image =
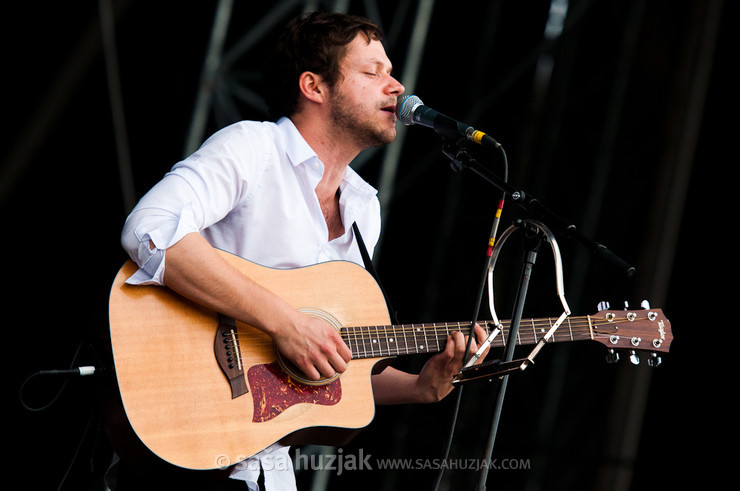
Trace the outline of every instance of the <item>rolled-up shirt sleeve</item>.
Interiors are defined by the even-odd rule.
[[[200,231],[223,218],[243,198],[247,185],[249,171],[237,157],[252,153],[234,145],[235,139],[231,138],[228,131],[213,137],[193,155],[179,163],[140,200],[125,222],[121,236],[122,247],[140,268],[126,282],[130,284],[163,284],[166,250],[190,233]]]
[[[178,185],[179,178],[174,175],[168,175],[143,198],[127,219],[123,229],[121,238],[122,246],[140,269],[126,281],[130,284],[163,284],[165,251],[189,233],[198,232],[202,225],[202,219],[192,203],[185,203],[180,199],[186,194],[187,186]]]

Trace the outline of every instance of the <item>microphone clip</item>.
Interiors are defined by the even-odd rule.
[[[450,167],[455,172],[460,172],[464,169],[476,165],[476,160],[472,157],[468,151],[468,143],[465,138],[454,139],[450,138],[443,138],[442,147],[442,152],[450,161]]]

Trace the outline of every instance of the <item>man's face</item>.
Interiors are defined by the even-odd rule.
[[[396,120],[395,109],[398,96],[404,91],[404,87],[390,75],[392,66],[381,42],[373,40],[368,43],[363,35],[359,35],[350,43],[345,57],[341,64],[341,76],[331,92],[330,107],[330,116],[335,126],[342,130],[346,138],[354,138],[356,143],[363,148],[384,145],[392,142],[396,135]]]

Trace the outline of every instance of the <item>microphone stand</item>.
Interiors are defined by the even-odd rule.
[[[510,323],[509,332],[502,361],[490,363],[496,367],[504,368],[475,378],[479,380],[497,377],[499,383],[492,421],[486,445],[485,462],[490,462],[497,433],[510,373],[522,370],[532,359],[538,349],[523,363],[513,361],[513,357],[530,281],[539,250],[545,237],[542,229],[525,221],[518,222],[524,229],[525,238],[521,272]],[[545,217],[549,221],[555,224],[556,229],[567,237],[580,243],[630,277],[634,274],[634,267],[614,254],[601,244],[591,241],[577,232],[575,226],[555,214],[544,206],[535,198],[522,191],[511,186],[488,168],[481,164],[468,153],[465,139],[453,140],[447,138],[443,140],[443,152],[450,160],[452,169],[457,172],[467,168],[501,190],[516,204],[525,210]],[[485,490],[488,473],[488,466],[483,464],[475,490]],[[478,312],[476,308],[468,342],[470,344]],[[478,298],[482,297],[484,288],[482,283]],[[464,383],[464,377],[457,383]],[[493,256],[488,266],[494,262]],[[567,306],[562,298],[568,314]]]
[[[541,243],[541,235],[537,231],[533,236],[527,233],[525,243],[524,255],[519,283],[515,299],[513,312],[509,330],[509,337],[507,341],[502,362],[504,366],[512,362],[516,343],[531,276]],[[490,462],[501,416],[505,394],[508,386],[509,372],[499,377],[496,400],[491,426],[486,444],[485,462]],[[485,489],[488,472],[488,466],[484,465],[480,470],[479,480],[476,489],[481,490]]]
[[[482,165],[467,152],[465,138],[457,141],[445,140],[443,146],[443,152],[451,161],[451,167],[456,171],[468,169],[481,177],[488,182],[501,190],[516,204],[525,210],[541,216],[549,225],[551,229],[562,234],[566,238],[575,240],[591,251],[598,257],[606,261],[629,278],[634,274],[635,268],[609,250],[606,246],[587,238],[578,232],[574,224],[557,215],[545,206],[536,198],[519,189],[514,188],[507,182],[491,171],[489,167]]]

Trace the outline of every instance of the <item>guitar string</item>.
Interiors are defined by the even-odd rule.
[[[378,326],[353,326],[343,327],[343,339],[350,345],[355,344],[354,356],[363,357],[382,356],[386,354],[411,354],[425,351],[425,348],[419,349],[419,343],[408,344],[408,339],[404,340],[403,345],[384,342],[379,330],[392,328],[394,334],[402,333],[410,328],[414,334],[421,330],[432,340],[425,339],[427,349],[442,349],[441,343],[446,345],[447,336],[458,327],[467,325],[463,323],[438,323],[434,325],[426,324],[422,325]],[[595,332],[599,327],[612,324],[608,321],[592,322],[590,326],[586,320],[581,319],[581,323],[560,326],[565,332],[560,334],[556,333],[552,342],[561,342],[568,339],[575,341],[594,339],[605,339],[609,337],[610,333]],[[524,331],[519,333],[519,345],[534,344],[538,342],[536,333],[531,332],[531,325],[551,327],[551,324],[544,320],[534,321]],[[260,334],[257,339],[253,339],[246,341],[252,346],[267,346],[272,344],[271,340]],[[503,341],[508,337],[509,331],[505,326],[501,333],[493,342],[493,347],[503,346]],[[237,334],[240,341],[253,336],[241,331]],[[359,346],[365,342],[371,343],[371,347]],[[440,329],[444,329],[444,335],[440,336]],[[355,330],[352,334],[347,330]],[[422,337],[421,333],[414,336]],[[397,334],[395,338],[401,338]],[[360,334],[355,333],[359,330]],[[375,333],[369,332],[375,330]]]
[[[428,326],[381,326],[345,326],[341,328],[343,340],[377,340],[391,337],[395,339],[407,334],[411,337],[425,337],[433,339],[446,339],[451,333],[460,330],[454,328],[465,326],[462,324],[458,326]],[[565,329],[554,334],[561,338],[569,338],[571,333],[575,336],[608,336],[609,333],[592,332],[600,327],[594,324],[590,327],[586,325],[572,325],[559,327]],[[539,332],[532,332],[533,326],[529,325],[519,332],[519,336],[528,340],[538,338],[537,334],[545,334],[552,325],[546,324],[536,326]],[[500,333],[501,337],[508,337],[509,329],[505,327]],[[251,337],[250,333],[238,332],[238,337]],[[265,336],[261,333],[254,336]],[[544,329],[541,327],[546,325],[548,329]],[[270,343],[269,339],[264,343]]]
[[[446,345],[446,339],[440,339],[439,344],[434,342],[430,343],[424,348],[420,348],[416,345],[412,345],[406,344],[402,346],[379,345],[369,348],[360,345],[363,343],[354,343],[354,350],[352,347],[353,343],[349,343],[352,354],[352,359],[358,360],[362,359],[375,358],[398,355],[409,355],[416,354],[433,353],[442,351]],[[261,340],[263,341],[250,342],[250,346],[254,348],[262,347],[268,351],[272,349],[273,343],[270,341]],[[501,339],[492,343],[492,348],[503,348],[504,344]],[[249,360],[248,355],[240,355],[239,358],[246,365]],[[518,342],[517,346],[532,345],[537,344],[534,342]],[[591,339],[591,336],[573,339],[573,341],[583,341]],[[604,339],[608,337],[607,335],[598,335],[594,338]]]
[[[396,338],[405,334],[411,334],[417,336],[423,336],[419,332],[427,336],[439,337],[442,330],[444,338],[463,327],[468,327],[467,323],[437,323],[435,324],[411,324],[364,326],[345,326],[341,328],[343,337],[364,340],[378,339],[392,335]],[[589,323],[586,319],[580,321],[561,324],[554,335],[562,337],[569,337],[571,333],[580,335],[609,336],[616,333],[597,332],[600,328],[618,323],[618,319],[613,322],[605,321]],[[544,321],[521,323],[519,334],[528,338],[534,337],[538,334],[545,334],[552,327],[552,323]],[[508,336],[509,329],[505,323],[501,334],[504,338]],[[490,324],[490,322],[481,322],[485,324]],[[532,332],[533,327],[537,332]],[[246,333],[240,332],[240,336]]]
[[[367,326],[342,326],[343,336],[361,339],[374,339],[388,335],[400,336],[406,334],[422,336],[419,332],[423,332],[423,335],[438,334],[441,330],[447,335],[462,328],[468,328],[468,324],[461,323],[449,324],[439,323],[435,325],[429,324],[411,324]],[[560,325],[555,335],[562,337],[568,337],[570,332],[581,334],[585,333],[597,335],[609,335],[613,333],[597,332],[600,328],[614,324],[607,321],[603,322],[595,322],[582,321],[578,322],[567,322]],[[538,334],[545,334],[553,326],[552,322],[543,321],[541,322],[527,322],[520,325],[520,335],[532,336]],[[509,327],[504,323],[503,335],[508,336]],[[533,327],[536,332],[533,334]]]

